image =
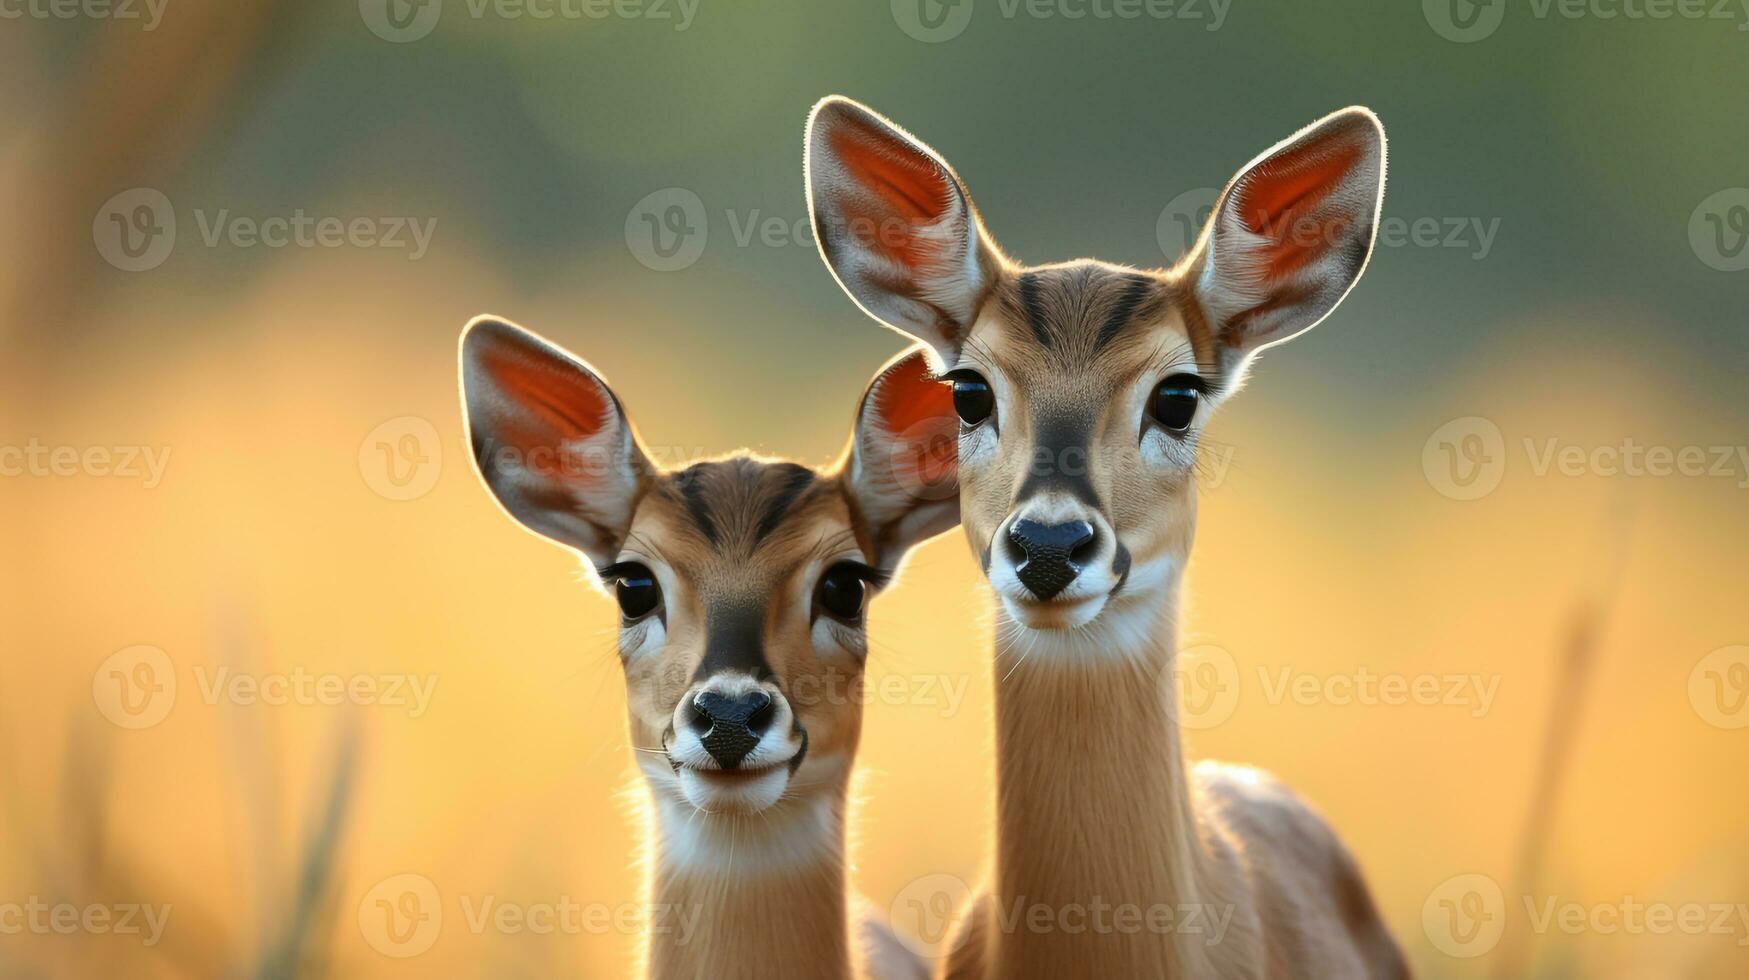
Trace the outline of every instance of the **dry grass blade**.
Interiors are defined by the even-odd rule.
[[[1613,508],[1602,532],[1602,558],[1593,566],[1599,577],[1570,613],[1562,638],[1558,677],[1552,691],[1549,714],[1534,779],[1531,797],[1516,855],[1509,896],[1526,896],[1538,893],[1562,792],[1566,783],[1604,628],[1615,602],[1617,588],[1625,562],[1630,509],[1625,497]],[[1511,918],[1494,962],[1493,975],[1501,980],[1517,980],[1528,975],[1536,953],[1533,937],[1511,926]]]

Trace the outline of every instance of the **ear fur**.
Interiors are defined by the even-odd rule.
[[[815,238],[823,259],[843,289],[868,314],[888,326],[929,345],[945,360],[954,360],[986,295],[1000,274],[1004,260],[983,229],[964,184],[943,159],[930,148],[870,108],[835,95],[819,102],[808,117],[803,168]]]
[[[531,332],[500,318],[480,316],[463,328],[460,344],[460,375],[469,444],[480,478],[509,515],[535,533],[584,553],[596,567],[611,563],[627,532],[637,502],[655,472],[606,381],[588,364]]]
[[[860,403],[849,453],[839,478],[872,542],[877,564],[892,570],[911,547],[958,524],[959,516],[957,457],[959,422],[948,387],[931,374],[925,350],[915,347],[885,364],[869,385]]]
[[[1258,350],[1293,339],[1329,315],[1359,279],[1372,253],[1383,197],[1386,168],[1386,137],[1377,116],[1363,107],[1350,107],[1319,120],[1265,152],[1241,169],[1221,194],[1198,243],[1187,260],[1196,297],[1230,367],[1235,371]]]

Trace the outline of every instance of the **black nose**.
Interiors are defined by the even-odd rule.
[[[1016,573],[1023,584],[1040,600],[1049,600],[1070,584],[1081,571],[1081,563],[1092,554],[1096,532],[1087,521],[1076,521],[1046,526],[1029,520],[1016,520],[1007,533],[1011,543],[1019,552]]]
[[[754,749],[772,722],[775,712],[771,697],[762,691],[753,691],[732,697],[708,691],[698,694],[693,701],[694,714],[691,724],[708,753],[725,769],[737,768],[746,755]]]

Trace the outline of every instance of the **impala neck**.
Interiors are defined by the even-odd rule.
[[[1212,901],[1203,885],[1204,860],[1180,742],[1174,672],[1177,584],[1162,599],[1133,598],[1081,631],[1053,633],[1020,630],[998,612],[995,702],[997,733],[998,830],[993,975],[1184,975],[1206,960],[1200,937],[1161,926],[1163,915],[1184,926],[1185,910]]]
[[[718,976],[840,980],[853,976],[846,896],[844,788],[785,801],[760,814],[709,814],[658,796],[648,952],[648,977],[681,980]]]

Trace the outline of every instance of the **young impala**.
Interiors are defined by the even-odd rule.
[[[579,552],[617,599],[631,738],[654,801],[652,910],[672,911],[696,930],[651,929],[647,948],[648,976],[691,980],[705,976],[823,978],[923,976],[922,965],[871,919],[852,937],[845,876],[845,816],[848,779],[861,728],[860,680],[867,649],[864,616],[869,597],[890,578],[906,549],[957,521],[952,445],[927,457],[906,450],[916,431],[953,418],[949,391],[928,375],[921,351],[899,357],[882,369],[864,395],[844,461],[826,471],[739,455],[663,473],[652,463],[606,382],[585,363],[504,320],[479,318],[463,332],[461,374],[471,448],[483,480],[507,512],[529,529]]]
[[[1194,250],[1170,270],[1145,271],[1088,260],[1025,268],[1006,258],[986,233],[962,181],[935,152],[868,108],[835,96],[815,106],[806,135],[806,180],[819,250],[843,289],[874,319],[930,345],[960,418],[959,465],[963,527],[998,599],[995,659],[998,822],[993,878],[970,911],[946,968],[950,977],[1399,977],[1407,972],[1352,858],[1319,816],[1283,786],[1257,770],[1203,764],[1187,771],[1180,745],[1174,667],[1178,592],[1193,536],[1198,435],[1216,407],[1239,387],[1256,352],[1307,331],[1332,311],[1359,277],[1371,252],[1385,174],[1385,137],[1374,114],[1356,107],[1330,115],[1255,159],[1225,187]],[[1089,925],[1100,908],[1137,908],[1142,918],[1106,916],[1104,929]],[[1223,934],[1206,926],[1230,916]]]

